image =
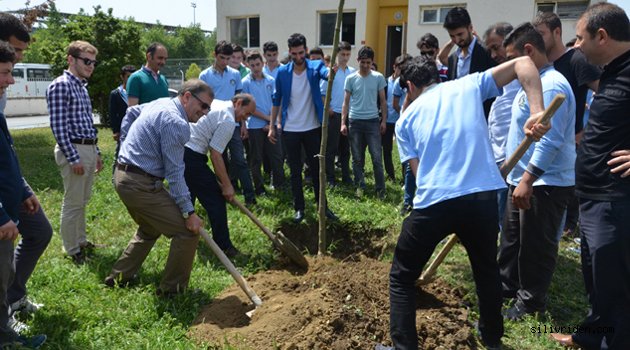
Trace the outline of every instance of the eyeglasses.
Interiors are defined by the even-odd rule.
[[[210,105],[203,101],[195,94],[191,92],[191,95],[197,100],[201,103],[201,106],[203,110],[208,110],[210,109]]]
[[[95,68],[97,66],[99,62],[97,60],[93,60],[83,57],[77,56],[73,56],[75,59],[82,60],[84,64],[88,66],[93,65],[94,65]]]
[[[426,51],[420,51],[421,55],[426,56],[432,56],[436,53],[435,52],[434,50],[430,50]]]

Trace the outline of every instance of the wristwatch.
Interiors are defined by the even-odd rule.
[[[184,219],[188,219],[191,215],[195,213],[194,209],[193,211],[187,212],[182,213],[182,215]]]

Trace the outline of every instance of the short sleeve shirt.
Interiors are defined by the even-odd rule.
[[[351,94],[350,102],[349,117],[352,119],[372,119],[378,117],[378,106],[377,102],[379,92],[387,87],[387,83],[383,75],[378,72],[372,71],[366,76],[362,77],[358,71],[349,76],[346,80],[344,89]]]

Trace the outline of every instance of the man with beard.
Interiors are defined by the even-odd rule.
[[[149,102],[164,97],[168,97],[168,83],[164,75],[160,74],[159,71],[165,64],[168,57],[168,52],[164,45],[157,43],[153,43],[146,49],[146,64],[142,68],[131,75],[127,82],[128,106],[132,106]]]

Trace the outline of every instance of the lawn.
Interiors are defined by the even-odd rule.
[[[138,283],[130,288],[107,288],[101,282],[137,228],[110,184],[114,145],[109,129],[99,129],[99,143],[105,163],[104,169],[96,178],[92,198],[87,209],[88,239],[105,247],[97,250],[91,262],[81,267],[75,266],[63,253],[58,233],[63,187],[53,156],[54,140],[48,128],[14,131],[12,132],[24,175],[37,194],[56,234],[28,284],[31,297],[46,306],[27,322],[33,334],[44,333],[49,337],[44,349],[226,349],[233,347],[197,343],[187,337],[188,328],[202,306],[207,304],[234,281],[208,249],[200,242],[188,292],[173,299],[162,299],[154,296],[167,255],[169,240],[163,238],[159,240],[140,271]],[[545,335],[533,334],[530,330],[540,324],[555,325],[576,325],[586,310],[586,305],[578,255],[568,249],[575,244],[563,241],[560,251],[559,263],[550,292],[548,313],[519,322],[506,322],[505,344],[512,349],[545,349],[554,348]],[[384,230],[390,233],[392,243],[380,258],[391,261],[391,254],[402,219],[397,212],[402,196],[400,185],[388,182],[386,199],[380,201],[372,195],[371,166],[367,166],[368,190],[362,200],[357,200],[351,188],[338,187],[329,193],[330,206],[341,219],[344,229],[353,231]],[[270,268],[277,256],[272,249],[270,241],[243,215],[231,206],[228,213],[231,235],[235,245],[250,257],[235,263],[245,276]],[[465,251],[459,246],[449,255],[438,274],[465,295],[463,303],[472,307],[471,322],[477,317],[473,282]],[[267,226],[274,227],[288,224],[293,213],[290,194],[276,193],[259,199],[254,211]],[[316,214],[312,191],[307,189],[307,221],[300,225],[316,225]],[[197,212],[204,213],[198,204]]]

